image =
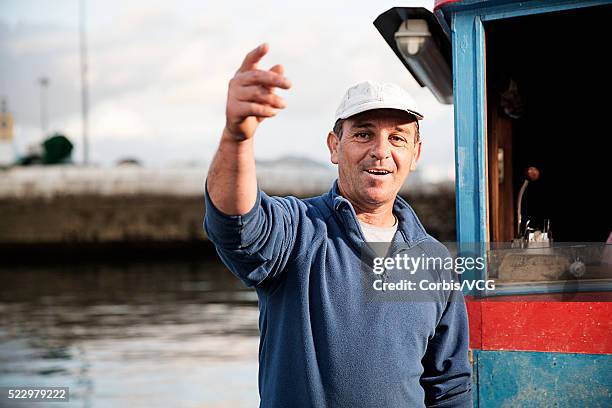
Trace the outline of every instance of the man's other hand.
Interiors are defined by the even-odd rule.
[[[247,54],[241,66],[229,83],[228,95],[226,109],[226,122],[224,137],[228,137],[236,141],[246,140],[252,138],[258,125],[266,118],[275,116],[279,110],[286,107],[285,101],[279,96],[274,93],[275,88],[289,89],[291,85],[290,81],[283,75],[284,71],[282,65],[275,65],[267,71],[258,69],[257,65],[262,58],[269,50],[268,44],[264,43]]]

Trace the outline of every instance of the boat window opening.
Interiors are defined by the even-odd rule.
[[[612,245],[605,245],[612,233],[612,206],[610,201],[612,165],[611,127],[612,64],[608,54],[611,37],[607,28],[612,20],[612,6],[606,5],[485,22],[486,58],[488,226],[491,245],[506,248],[510,255],[509,261],[503,251],[491,257],[496,265],[489,267],[489,276],[505,282],[529,282],[612,278]]]

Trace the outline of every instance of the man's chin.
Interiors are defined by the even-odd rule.
[[[363,192],[363,196],[368,203],[373,204],[381,204],[385,203],[394,198],[394,194],[387,189],[375,188],[368,188]]]

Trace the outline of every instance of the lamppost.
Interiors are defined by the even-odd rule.
[[[88,94],[87,71],[87,50],[85,24],[86,11],[85,6],[85,0],[79,0],[80,44],[80,61],[81,83],[81,102],[82,124],[83,154],[83,164],[86,165],[89,163],[89,152],[88,129],[88,109],[89,101]]]
[[[38,81],[41,87],[40,92],[40,111],[41,123],[42,139],[44,140],[47,133],[48,115],[47,108],[48,110],[47,95],[47,91],[49,83],[49,79],[46,77],[40,77]]]

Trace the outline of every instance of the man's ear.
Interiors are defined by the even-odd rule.
[[[333,132],[329,132],[327,138],[327,145],[330,152],[330,158],[332,163],[334,164],[338,164],[338,155],[337,148],[338,150],[339,139],[337,135]]]
[[[414,146],[413,159],[411,164],[410,169],[411,172],[416,170],[418,160],[419,160],[421,152],[422,143],[423,142],[419,140]]]

